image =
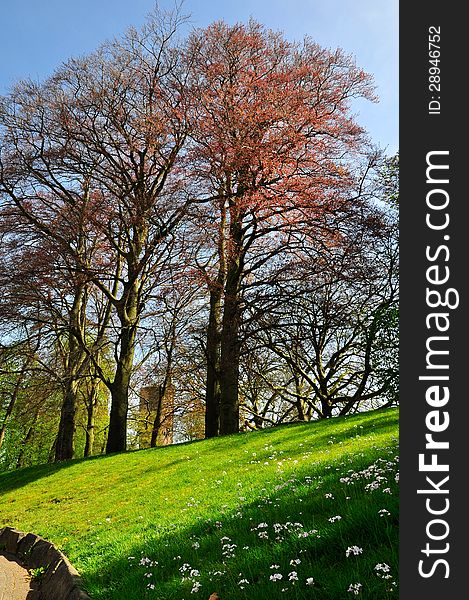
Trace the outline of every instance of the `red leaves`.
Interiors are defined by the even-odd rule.
[[[306,40],[302,47],[292,44],[252,20],[248,25],[229,26],[223,23],[216,23],[192,35],[185,54],[193,69],[192,92],[196,97],[192,113],[193,122],[191,128],[193,144],[190,150],[190,158],[198,176],[205,178],[212,191],[219,191],[221,184],[227,197],[235,197],[245,208],[268,205],[272,208],[287,204],[294,198],[303,207],[311,205],[313,188],[316,203],[326,201],[330,193],[345,189],[352,183],[342,160],[344,152],[358,149],[362,142],[362,131],[348,113],[348,99],[359,96],[372,98],[370,79],[363,71],[357,69],[352,59],[340,51],[330,52]]]

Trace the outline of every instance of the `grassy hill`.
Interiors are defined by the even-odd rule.
[[[187,444],[41,466],[0,474],[0,526],[9,525],[41,535],[59,546],[81,573],[92,600],[172,600],[207,599],[212,592],[218,592],[221,600],[303,598],[339,600],[356,597],[377,600],[397,598],[398,550],[398,410],[390,409],[316,423],[288,425],[260,432],[237,435]]]

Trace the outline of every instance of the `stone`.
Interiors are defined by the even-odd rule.
[[[51,543],[36,535],[31,533],[26,534],[10,527],[0,528],[0,549],[20,559],[28,569],[36,569],[42,567],[46,570],[34,580],[38,600],[90,600],[89,596],[81,588],[81,579],[77,571],[64,555]]]
[[[16,552],[17,556],[24,560],[30,556],[33,547],[38,541],[42,539],[38,536],[34,534],[28,532],[18,543]]]

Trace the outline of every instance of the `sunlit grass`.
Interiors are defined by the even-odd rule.
[[[245,434],[170,447],[25,469],[0,475],[0,524],[38,533],[61,547],[81,573],[93,600],[186,600],[199,597],[206,599],[216,590],[222,600],[294,598],[340,599],[357,597],[378,600],[398,598],[397,584],[398,558],[397,410],[391,409],[317,423],[284,426],[258,433]]]

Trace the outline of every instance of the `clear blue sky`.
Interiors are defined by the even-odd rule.
[[[190,14],[193,26],[204,26],[214,20],[222,19],[228,22],[245,21],[251,16],[275,30],[282,30],[289,39],[301,39],[306,33],[323,46],[333,48],[340,47],[355,56],[358,65],[374,76],[380,102],[376,105],[362,101],[353,106],[359,121],[368,131],[373,141],[391,154],[398,150],[398,0],[185,0],[182,12]],[[130,25],[139,26],[155,5],[154,0],[2,0],[0,8],[2,31],[0,38],[0,94],[4,94],[15,80],[30,77],[39,81],[49,74],[63,61],[70,57],[90,52],[102,42],[120,34]],[[167,8],[173,5],[171,1],[161,0],[160,6]]]

